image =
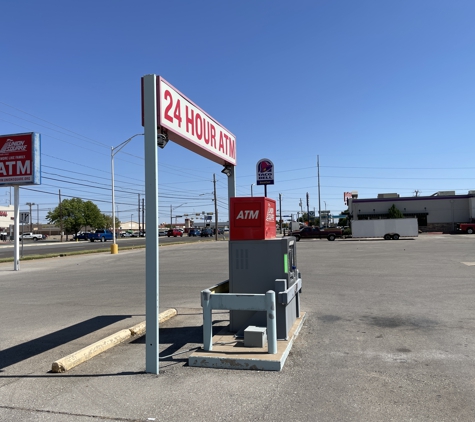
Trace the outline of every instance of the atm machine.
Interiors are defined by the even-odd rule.
[[[263,294],[270,290],[276,293],[277,339],[287,339],[289,332],[300,313],[301,278],[297,268],[296,241],[294,237],[276,238],[276,201],[266,197],[236,197],[230,199],[230,230],[229,253],[229,293]],[[230,314],[230,329],[239,338],[248,326],[266,326],[266,316],[264,311],[252,311],[232,310]]]

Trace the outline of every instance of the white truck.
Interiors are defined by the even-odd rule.
[[[386,219],[364,220],[352,220],[351,222],[352,238],[383,238],[386,240],[397,240],[401,237],[418,237],[418,223],[417,218],[401,218],[399,219]]]
[[[35,241],[44,239],[42,234],[29,232],[30,233],[24,233],[21,235],[21,239],[31,239]]]

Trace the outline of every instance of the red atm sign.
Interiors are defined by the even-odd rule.
[[[230,199],[230,240],[258,240],[271,239],[276,237],[276,202],[270,198],[262,197],[234,197]]]
[[[19,134],[5,135],[0,136],[0,186],[40,184],[40,135],[36,133]]]

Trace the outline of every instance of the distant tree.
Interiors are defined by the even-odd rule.
[[[415,197],[416,197],[420,196],[421,192],[421,191],[417,189],[413,192]]]
[[[84,225],[93,228],[105,228],[104,214],[102,214],[99,208],[91,201],[85,201],[83,206],[83,210],[84,220],[85,221]]]
[[[341,212],[340,214],[343,215],[347,215],[347,217],[341,218],[339,219],[338,224],[340,226],[348,226],[349,220],[349,209],[346,210]]]
[[[113,221],[112,216],[106,215],[107,214],[102,214],[102,218],[104,222],[102,227],[111,230],[113,229]],[[117,230],[120,226],[120,221],[116,216],[115,219],[115,226]]]
[[[55,209],[47,213],[46,218],[49,222],[58,226],[62,226],[66,234],[73,234],[79,232],[83,226],[89,226],[95,228],[102,227],[103,223],[102,215],[98,207],[90,201],[85,202],[79,198],[64,199]]]
[[[396,208],[395,204],[393,204],[388,210],[388,212],[389,218],[393,219],[398,218],[405,218],[403,214],[400,210]]]

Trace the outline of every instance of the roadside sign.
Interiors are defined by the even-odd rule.
[[[25,133],[23,134],[1,135],[0,138],[0,186],[29,185],[41,184],[40,163],[40,135],[37,133]]]
[[[23,224],[28,224],[30,219],[30,213],[28,212],[20,212],[20,223]]]
[[[258,161],[256,167],[256,181],[257,185],[274,185],[274,165],[272,161],[266,158],[265,158]]]
[[[157,117],[159,129],[165,129],[170,140],[206,158],[223,165],[236,165],[236,137],[228,130],[160,76],[156,76],[156,85]],[[142,96],[142,125],[144,125],[143,112],[143,93]]]

